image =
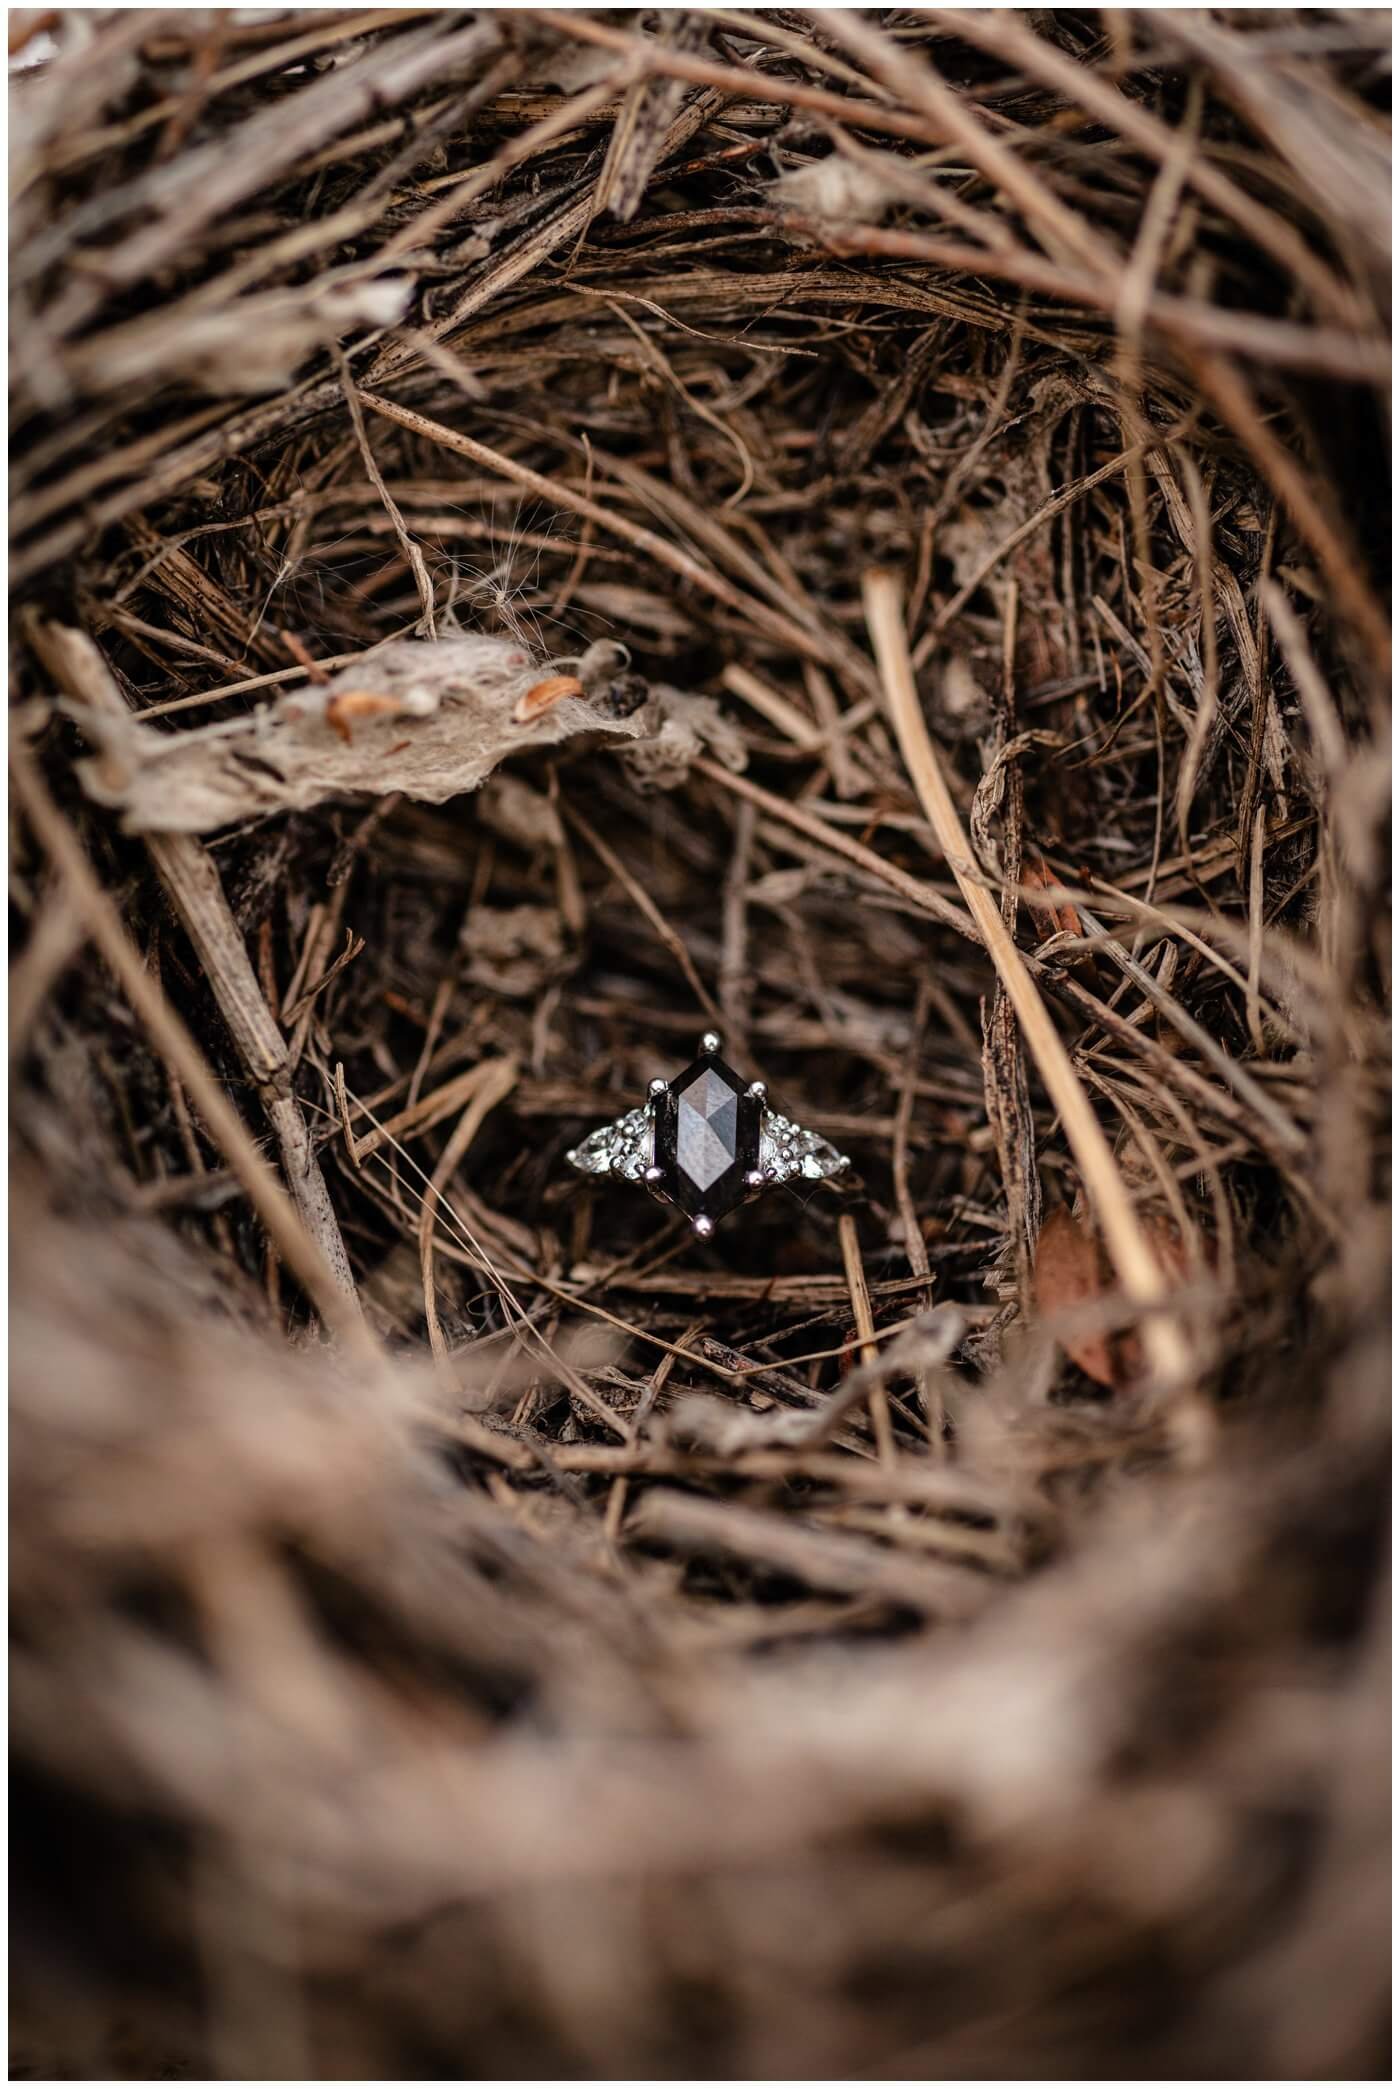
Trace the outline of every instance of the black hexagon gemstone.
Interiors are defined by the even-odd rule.
[[[717,1220],[743,1200],[748,1191],[745,1178],[758,1164],[762,1101],[747,1093],[747,1084],[716,1054],[702,1054],[656,1098],[655,1164],[663,1171],[658,1187],[688,1216]]]

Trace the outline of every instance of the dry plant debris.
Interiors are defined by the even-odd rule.
[[[1387,2073],[1388,500],[1389,16],[1367,10],[57,10],[11,16],[13,2070],[101,2076],[1378,2076]],[[861,1195],[773,1195],[700,1244],[649,1201],[573,1179],[564,1151],[687,1059],[708,1026],[777,1103],[854,1155]]]

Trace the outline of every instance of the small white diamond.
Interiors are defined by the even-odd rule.
[[[774,1182],[783,1183],[798,1175],[808,1180],[823,1180],[841,1171],[849,1163],[821,1135],[799,1126],[779,1113],[769,1110],[764,1113],[761,1129],[759,1163]]]
[[[650,1163],[651,1127],[645,1110],[634,1110],[612,1123],[600,1127],[583,1140],[569,1155],[570,1162],[582,1172],[602,1175],[614,1173],[628,1180],[638,1180]]]

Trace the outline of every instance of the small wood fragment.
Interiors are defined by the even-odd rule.
[[[366,690],[339,691],[327,701],[325,709],[326,722],[346,746],[353,743],[353,725],[356,720],[379,716],[396,716],[404,709],[400,700],[388,694]]]
[[[516,723],[521,724],[532,722],[560,701],[572,697],[581,697],[585,694],[582,682],[574,675],[557,675],[546,678],[528,688],[518,700],[513,715]]]

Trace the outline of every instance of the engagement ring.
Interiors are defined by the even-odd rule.
[[[832,1178],[850,1166],[849,1159],[818,1134],[805,1129],[770,1108],[762,1081],[744,1082],[721,1057],[722,1040],[715,1031],[701,1037],[699,1057],[673,1080],[653,1079],[645,1104],[598,1128],[566,1155],[572,1166],[584,1174],[615,1177],[641,1187],[687,1214],[698,1237],[709,1239],[719,1218],[763,1191],[797,1179],[816,1181]]]

